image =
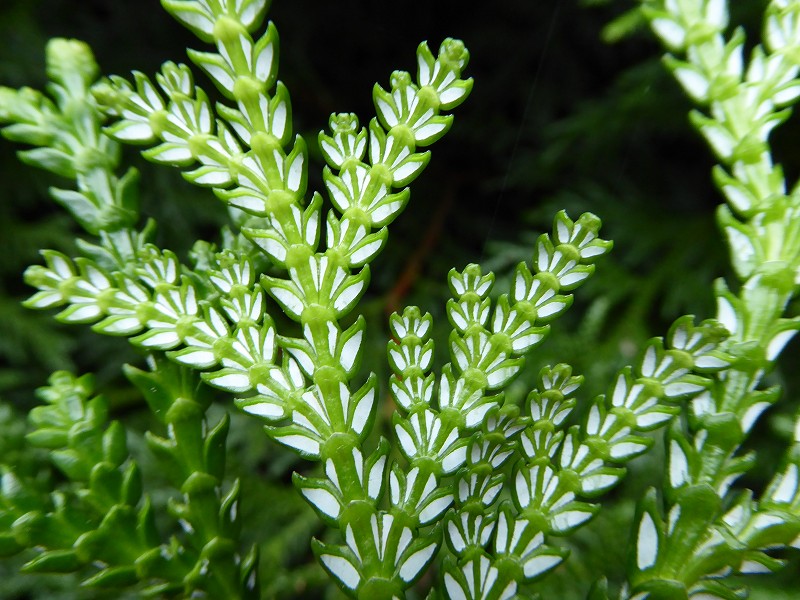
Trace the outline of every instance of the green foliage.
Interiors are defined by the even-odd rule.
[[[124,366],[112,402],[94,396],[89,376],[54,374],[29,416],[27,433],[10,405],[1,412],[0,551],[23,557],[22,571],[72,573],[85,589],[118,594],[226,598],[342,594],[360,598],[450,598],[577,597],[587,592],[575,579],[595,580],[589,598],[740,598],[735,577],[784,565],[773,553],[793,546],[800,528],[797,449],[793,447],[763,492],[739,491],[733,483],[754,467],[754,456],[741,450],[760,413],[778,401],[779,387],[764,385],[799,321],[782,316],[797,290],[797,199],[770,153],[769,132],[789,117],[788,106],[797,99],[798,2],[775,0],[766,12],[765,46],[756,46],[746,69],[743,30],[724,38],[729,18],[724,0],[671,0],[624,8],[602,33],[608,42],[634,37],[648,22],[676,55],[665,60],[702,112],[692,113],[721,163],[713,179],[730,204],[717,210],[738,285],[716,284],[717,320],[682,317],[672,322],[674,306],[695,303],[681,294],[673,269],[683,269],[706,225],[657,218],[660,232],[617,236],[634,248],[630,259],[597,263],[612,275],[592,285],[595,265],[612,243],[600,238],[600,219],[583,209],[588,200],[614,197],[609,180],[560,187],[577,139],[601,122],[596,148],[608,155],[639,111],[651,120],[670,104],[646,100],[637,88],[652,70],[630,69],[615,92],[628,100],[621,118],[608,121],[602,105],[577,110],[532,173],[508,161],[501,191],[537,181],[557,189],[552,230],[526,245],[496,243],[487,262],[506,271],[499,276],[474,263],[446,275],[451,298],[427,312],[414,305],[403,309],[400,283],[389,297],[388,345],[375,334],[376,311],[366,290],[393,260],[380,257],[431,160],[430,147],[451,131],[452,113],[472,92],[472,79],[464,78],[470,55],[462,41],[447,37],[435,53],[425,41],[417,47],[415,74],[397,71],[371,94],[376,115],[364,124],[354,113],[333,113],[327,128],[309,143],[294,114],[288,87],[278,80],[279,35],[273,23],[263,28],[267,0],[162,0],[162,6],[208,48],[187,52],[214,87],[196,83],[194,71],[185,63],[165,62],[154,76],[135,70],[132,77],[103,77],[86,43],[57,38],[48,43],[46,92],[0,87],[3,136],[24,146],[19,159],[57,177],[49,192],[90,238],[42,251],[44,261],[25,270],[25,282],[37,290],[24,304],[33,309],[60,309],[56,319],[65,325],[89,324],[93,333],[128,338],[149,368]],[[121,166],[135,159],[123,146],[137,144],[148,162],[172,169],[192,186],[215,195],[228,214],[216,215],[211,240],[170,239],[166,249],[147,210],[146,185],[159,175]],[[512,134],[469,126],[461,139],[479,138],[485,169]],[[557,331],[583,284],[593,300],[576,336]],[[619,485],[640,455],[653,472],[666,472],[661,486],[642,493],[647,475]],[[631,523],[627,570],[609,568],[598,556],[612,542],[621,552]],[[452,223],[435,214],[428,231],[476,220],[469,206],[454,211]],[[164,188],[158,201],[169,207],[203,196]],[[649,339],[654,309],[668,335]],[[615,210],[629,221],[651,219],[644,210]],[[109,410],[135,410],[125,421],[109,421]],[[667,169],[666,159],[643,175],[642,181]],[[309,166],[316,158],[326,163],[319,176]],[[576,220],[560,208],[581,206]],[[663,449],[652,432],[666,428]],[[543,353],[538,347],[551,335],[556,341]],[[490,129],[503,111],[487,112]]]

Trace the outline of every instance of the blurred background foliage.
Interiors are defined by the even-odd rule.
[[[510,391],[512,401],[522,401],[542,365],[565,361],[587,377],[584,394],[604,393],[615,370],[630,362],[646,338],[665,334],[674,317],[689,313],[701,319],[713,316],[712,280],[728,274],[726,251],[713,219],[720,199],[710,181],[711,155],[687,121],[690,105],[660,63],[661,49],[644,28],[631,0],[500,0],[473,11],[460,1],[276,0],[269,14],[281,33],[281,77],[292,93],[295,130],[304,135],[321,166],[315,138],[331,112],[355,111],[365,124],[372,114],[371,90],[375,80],[386,86],[392,69],[414,70],[414,49],[422,39],[436,47],[445,36],[463,38],[471,52],[472,97],[458,111],[451,133],[433,149],[434,160],[414,186],[411,205],[392,228],[388,247],[373,266],[372,288],[362,307],[371,325],[364,369],[388,375],[384,359],[388,313],[413,303],[434,315],[439,363],[446,361],[446,272],[474,261],[496,271],[502,291],[517,262],[529,259],[537,234],[551,227],[553,214],[564,207],[573,218],[591,210],[604,220],[604,237],[615,240],[615,251],[598,265],[596,276],[578,292],[574,307],[554,325],[549,341],[531,357],[527,370]],[[149,466],[140,434],[152,425],[141,400],[119,374],[122,363],[143,361],[125,341],[97,336],[87,329],[60,326],[48,315],[23,310],[18,304],[28,293],[20,274],[37,261],[40,247],[72,252],[77,228],[46,194],[56,179],[18,164],[11,143],[0,144],[0,397],[6,404],[0,416],[0,449],[3,463],[21,449],[20,418],[35,402],[33,392],[54,368],[96,373],[99,386],[128,425],[140,465]],[[1,0],[0,13],[0,85],[43,87],[45,42],[55,36],[79,38],[91,44],[104,74],[153,73],[164,60],[185,61],[185,48],[201,45],[160,9],[158,0]],[[308,537],[322,534],[316,518],[291,489],[289,472],[307,467],[272,444],[248,419],[237,418],[230,437],[231,472],[244,479],[243,510],[249,511],[248,532],[261,541],[268,597],[336,597],[308,552]],[[661,482],[661,462],[657,452],[637,461],[627,482],[609,496],[607,511],[572,542],[574,556],[551,579],[559,598],[582,597],[597,573],[619,574],[634,500],[645,487]],[[209,192],[189,186],[173,171],[148,165],[129,147],[126,159],[141,170],[142,209],[159,222],[157,243],[185,257],[195,239],[216,239],[227,212]],[[788,439],[798,391],[797,344],[793,344],[772,379],[786,386],[784,398],[756,428],[752,445],[760,449],[760,466],[740,483],[758,489],[773,470]],[[98,597],[74,592],[73,582],[12,575],[18,563],[0,563],[0,598]],[[775,152],[792,180],[800,168],[796,119],[775,134]],[[758,36],[765,0],[732,1],[733,22],[743,23],[751,41]],[[160,488],[155,464],[144,469],[155,500],[162,505],[171,492]],[[780,584],[797,590],[796,562]],[[754,597],[778,598],[775,588],[760,588],[757,579]],[[322,190],[320,171],[311,169],[310,188]]]

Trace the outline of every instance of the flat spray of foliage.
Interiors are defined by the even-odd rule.
[[[426,168],[433,146],[453,125],[451,111],[468,98],[473,82],[463,76],[470,55],[461,41],[447,38],[435,52],[424,42],[417,48],[416,73],[396,71],[372,92],[377,115],[364,124],[353,114],[334,114],[320,136],[325,194],[307,192],[309,157],[305,141],[293,132],[289,92],[277,78],[278,36],[272,23],[263,29],[267,0],[161,0],[165,10],[206,44],[203,51],[189,50],[189,58],[217,89],[222,101],[213,104],[186,64],[165,63],[159,73],[100,79],[91,51],[78,41],[54,39],[47,48],[49,92],[0,88],[0,118],[5,138],[28,145],[19,159],[62,176],[71,183],[50,193],[86,231],[76,258],[44,249],[44,264],[29,267],[24,279],[38,291],[25,303],[35,309],[59,308],[58,321],[90,325],[96,333],[127,338],[148,355],[148,370],[126,365],[125,373],[163,427],[145,439],[176,493],[158,516],[122,423],[110,420],[107,400],[93,391],[91,377],[58,372],[39,393],[44,404],[30,412],[26,445],[59,474],[44,480],[28,463],[4,463],[0,491],[0,554],[28,553],[27,573],[77,573],[82,586],[157,597],[259,598],[271,594],[270,573],[259,564],[260,542],[245,547],[244,488],[225,476],[229,412],[213,418],[201,382],[233,396],[225,405],[262,422],[266,438],[319,465],[294,474],[294,486],[328,528],[311,546],[319,563],[347,596],[368,599],[415,597],[480,598],[553,597],[546,577],[569,557],[561,540],[585,525],[601,510],[602,497],[626,475],[626,463],[652,448],[655,430],[666,429],[667,480],[639,502],[626,582],[595,582],[591,598],[741,598],[725,575],[779,570],[777,550],[795,544],[800,528],[800,446],[791,449],[761,499],[731,486],[754,462],[740,449],[757,418],[780,394],[760,384],[800,322],[782,316],[800,281],[800,195],[787,192],[783,173],[772,161],[767,137],[800,94],[800,0],[774,0],[765,14],[765,39],[744,63],[742,30],[729,35],[725,0],[647,1],[643,13],[671,51],[666,63],[700,108],[691,118],[720,159],[713,178],[728,202],[718,212],[739,281],[717,284],[718,320],[677,319],[665,338],[653,338],[607,386],[607,394],[585,402],[584,419],[570,418],[583,379],[564,363],[546,368],[521,406],[505,400],[503,392],[525,365],[525,356],[540,344],[612,243],[600,238],[597,216],[556,214],[551,234],[540,235],[529,262],[518,264],[507,289],[493,290],[494,275],[473,264],[449,272],[449,364],[433,372],[432,316],[413,305],[390,317],[389,381],[360,372],[366,322],[356,311],[370,280],[370,265],[388,241],[388,228],[410,200],[409,186]],[[120,144],[140,144],[146,158],[180,173],[227,205],[231,223],[216,246],[199,240],[186,261],[153,243],[154,222],[142,223],[137,201],[137,172],[120,167]]]

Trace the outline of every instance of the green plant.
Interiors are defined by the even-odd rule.
[[[693,406],[687,420],[675,423],[668,434],[669,468],[663,503],[653,493],[641,506],[636,558],[629,576],[638,597],[677,597],[685,591],[734,596],[718,579],[717,572],[733,569],[743,573],[774,572],[784,563],[771,553],[798,543],[798,434],[771,483],[756,501],[748,490],[731,490],[732,482],[753,467],[754,454],[739,451],[759,415],[779,398],[777,386],[764,387],[765,376],[798,327],[798,318],[784,318],[788,303],[796,293],[800,258],[797,188],[788,193],[782,168],[774,163],[768,139],[772,130],[791,115],[788,108],[800,94],[797,79],[800,5],[782,0],[771,2],[765,13],[763,45],[755,46],[746,65],[743,58],[745,38],[742,28],[725,38],[728,16],[726,2],[651,2],[644,5],[649,24],[672,52],[686,55],[685,61],[668,54],[665,62],[692,99],[709,113],[692,111],[692,122],[710,144],[720,164],[714,168],[714,181],[729,203],[718,208],[718,221],[728,240],[738,288],[732,292],[723,281],[717,283],[718,317],[731,333],[727,348],[737,360]]]
[[[144,438],[174,493],[158,516],[122,423],[109,421],[108,402],[94,393],[89,378],[56,372],[29,417],[28,462],[4,461],[0,499],[0,553],[31,553],[24,571],[77,573],[82,585],[154,596],[256,597],[280,593],[258,562],[265,540],[251,540],[241,514],[248,498],[226,472],[229,401],[217,412],[208,386],[235,395],[234,405],[264,425],[267,435],[311,463],[295,463],[294,485],[327,527],[311,545],[318,560],[344,593],[359,598],[391,598],[427,592],[453,598],[553,597],[546,577],[568,557],[568,539],[600,511],[599,497],[624,478],[627,463],[655,445],[651,432],[667,427],[668,475],[664,493],[670,514],[665,523],[655,492],[642,501],[633,539],[629,577],[618,592],[638,598],[737,597],[715,572],[780,566],[765,550],[791,544],[799,532],[796,449],[759,504],[730,486],[753,462],[738,450],[757,416],[778,397],[776,388],[760,389],[761,380],[798,324],[781,316],[795,289],[798,254],[794,200],[771,161],[766,135],[788,113],[774,111],[798,97],[795,39],[800,40],[800,2],[774,1],[767,13],[767,50],[757,47],[745,79],[739,58],[744,34],[722,41],[728,10],[720,0],[648,4],[643,14],[677,51],[688,50],[688,60],[668,63],[693,96],[713,112],[693,118],[723,162],[715,178],[733,208],[719,210],[742,286],[738,296],[718,284],[719,322],[678,318],[665,338],[649,339],[634,363],[618,372],[603,394],[575,411],[581,378],[565,363],[541,369],[536,388],[523,399],[504,395],[531,350],[542,343],[611,244],[599,237],[600,220],[588,212],[573,220],[562,212],[497,294],[493,276],[474,264],[449,272],[449,363],[434,373],[433,317],[414,306],[389,317],[389,381],[361,372],[367,320],[354,314],[370,280],[370,265],[387,243],[388,227],[409,202],[409,186],[429,163],[428,147],[449,131],[455,108],[469,96],[473,80],[461,78],[470,56],[462,42],[446,38],[436,56],[424,42],[417,48],[417,77],[396,70],[387,89],[372,90],[377,115],[363,128],[354,114],[334,114],[318,139],[330,208],[322,219],[323,195],[307,196],[309,152],[303,137],[294,135],[289,93],[277,79],[278,37],[273,25],[257,35],[267,9],[266,0],[162,0],[163,8],[214,50],[188,56],[212,81],[221,100],[213,103],[185,64],[166,63],[155,77],[102,78],[86,44],[57,38],[47,46],[49,93],[0,88],[0,118],[6,138],[32,146],[18,154],[23,161],[65,177],[73,187],[50,192],[93,240],[77,240],[78,258],[44,250],[45,264],[28,268],[25,281],[38,290],[25,304],[36,309],[61,308],[61,322],[90,324],[96,333],[128,338],[147,355],[148,371],[129,365],[123,370],[162,427]],[[145,158],[179,170],[188,182],[209,189],[227,206],[230,220],[216,244],[198,240],[185,260],[153,243],[154,222],[140,226],[135,169],[120,176],[120,143],[146,144]],[[607,598],[608,584],[600,580],[590,594]]]

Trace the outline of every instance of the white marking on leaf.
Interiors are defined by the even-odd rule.
[[[460,554],[466,546],[465,540],[457,526],[451,521],[447,525],[447,532],[452,546],[456,553]]]
[[[752,240],[746,235],[738,229],[734,227],[725,227],[725,233],[727,234],[732,254],[735,258],[737,264],[748,266],[752,265],[755,260],[755,249]]]
[[[318,488],[302,488],[301,491],[309,502],[324,514],[334,519],[338,518],[341,508],[338,500],[329,491]]]
[[[284,288],[278,287],[273,287],[270,291],[275,298],[280,302],[291,312],[297,315],[301,314],[304,308],[302,300],[294,293]]]
[[[264,5],[264,2],[256,1],[248,2],[242,12],[241,10],[239,19],[246,29],[249,29],[253,24],[254,20]],[[240,10],[238,6],[236,10]]]
[[[304,170],[304,157],[303,153],[299,153],[292,162],[288,170],[287,188],[292,191],[298,192],[300,187],[302,177]]]
[[[735,335],[738,329],[738,321],[736,313],[730,301],[726,297],[718,296],[718,305],[717,318],[726,329],[733,335]]]
[[[129,334],[141,330],[142,325],[138,318],[134,317],[123,317],[119,318],[116,318],[103,326],[103,331],[108,334]]]
[[[404,527],[401,534],[400,538],[397,543],[396,547],[396,551],[397,555],[402,555],[410,544],[413,538],[412,532],[408,527]]]
[[[442,104],[450,104],[456,101],[462,97],[466,94],[466,90],[461,87],[454,86],[447,89],[439,95],[439,99]]]
[[[389,128],[391,128],[398,124],[398,123],[393,106],[388,103],[382,98],[378,97],[376,104],[376,108],[384,118]]]
[[[566,306],[566,303],[562,301],[552,301],[548,303],[538,307],[537,311],[537,315],[539,318],[543,318],[551,316],[556,314],[563,310]]]
[[[743,574],[751,574],[768,573],[772,571],[766,566],[756,561],[752,560],[743,561],[738,571]],[[693,598],[697,598],[699,596],[693,596]]]
[[[279,262],[283,262],[286,258],[287,254],[287,250],[283,243],[277,239],[270,236],[271,237],[256,238],[258,245],[265,250],[265,252],[271,256]]]
[[[417,129],[414,133],[417,143],[424,143],[438,134],[447,126],[443,123],[429,123]]]
[[[153,133],[149,123],[139,121],[127,120],[121,122],[118,126],[112,129],[112,134],[114,138],[123,141],[144,141],[152,139]]]
[[[612,486],[618,481],[619,477],[615,475],[605,474],[589,475],[581,480],[581,491],[586,494],[607,489]]]
[[[348,561],[341,557],[328,554],[324,554],[320,556],[321,562],[330,570],[332,574],[344,584],[348,589],[355,590],[359,584],[360,577],[354,566]]]
[[[786,105],[792,103],[800,94],[800,84],[795,83],[785,87],[776,92],[772,97],[774,104],[778,106]]]
[[[400,578],[409,583],[420,573],[434,553],[436,549],[436,544],[434,543],[416,552],[406,559],[401,566],[399,572]]]
[[[209,133],[211,130],[211,114],[209,106],[205,101],[200,104],[198,115],[198,123],[200,130],[204,133]]]
[[[417,455],[416,447],[413,439],[403,427],[398,424],[395,428],[396,435],[406,456],[411,459]]]
[[[649,345],[647,348],[640,367],[640,371],[644,377],[652,377],[655,370],[656,353],[654,345]]]
[[[352,426],[355,432],[360,435],[363,431],[369,419],[374,403],[375,391],[373,387],[361,398],[354,412],[352,422]]]
[[[644,451],[647,447],[642,444],[633,442],[626,442],[617,444],[611,448],[610,453],[611,457],[618,460],[626,459]]]
[[[158,109],[163,108],[164,104],[161,98],[152,84],[148,79],[142,79],[142,88],[144,93],[144,97],[152,108]]]
[[[644,512],[640,523],[637,538],[637,566],[641,571],[655,565],[658,551],[658,536],[655,524],[649,513]]]
[[[359,265],[369,261],[379,250],[381,246],[381,240],[376,240],[367,244],[366,244],[351,254],[350,259],[351,265]]]
[[[767,359],[771,361],[775,360],[788,342],[792,339],[796,333],[796,331],[792,329],[780,332],[774,336],[767,346],[766,353]]]
[[[195,350],[194,352],[190,352],[181,356],[174,356],[174,359],[178,362],[182,364],[199,368],[205,368],[211,366],[217,362],[214,353],[208,350]]]
[[[285,166],[284,159],[285,155],[281,150],[277,148],[273,150],[271,163],[278,172],[278,176],[281,181],[285,181],[285,172],[284,170]]]
[[[675,504],[670,510],[668,515],[667,526],[667,531],[668,535],[672,535],[675,527],[681,514],[681,504]]]
[[[240,393],[251,389],[251,385],[249,377],[244,373],[229,373],[224,375],[210,378],[210,383],[217,387]]]
[[[586,430],[589,435],[595,435],[598,433],[601,422],[600,421],[600,416],[599,409],[597,405],[593,405],[590,411],[587,419]],[[621,375],[619,379],[624,379]],[[618,383],[619,386],[619,380]]]
[[[370,217],[374,226],[378,226],[383,223],[400,210],[402,203],[400,202],[386,202],[377,207],[370,212]]]
[[[468,598],[465,592],[452,576],[450,573],[445,573],[444,579],[448,597],[452,600],[472,600]]]
[[[715,29],[720,29],[725,27],[728,19],[727,4],[727,0],[708,0],[705,12],[705,21]]]
[[[273,43],[268,43],[261,51],[256,59],[255,68],[255,75],[259,80],[264,81],[267,79],[270,73],[272,61],[274,53],[274,47]]]
[[[482,421],[488,411],[492,408],[493,404],[487,403],[474,408],[467,413],[465,423],[467,428],[473,427]]]
[[[565,531],[579,525],[589,519],[593,514],[589,512],[579,511],[565,511],[556,514],[551,517],[551,522],[554,529],[558,531]]]
[[[681,487],[689,478],[689,465],[688,460],[680,444],[675,440],[671,440],[670,445],[669,468],[670,486],[675,489]]]
[[[284,413],[283,409],[276,404],[269,402],[258,402],[260,403],[251,404],[243,407],[244,411],[255,416],[258,416],[270,419],[275,419],[283,417]]]
[[[584,280],[589,277],[590,273],[582,271],[574,271],[560,278],[560,284],[563,286],[571,286],[576,284]]]
[[[336,168],[340,168],[344,160],[344,157],[338,147],[333,145],[327,140],[323,139],[320,143],[321,148],[326,155],[329,163]]]
[[[338,311],[342,311],[355,300],[364,287],[364,280],[357,280],[340,292],[334,302],[334,308]]]
[[[345,371],[350,371],[353,367],[356,361],[363,337],[363,331],[359,331],[348,340],[343,346],[340,356],[341,364]]]
[[[179,338],[176,332],[172,331],[161,331],[148,336],[138,343],[143,346],[164,349],[169,349],[179,343]]]
[[[723,187],[722,190],[733,207],[741,211],[746,211],[753,205],[753,197],[746,191],[744,187],[739,184],[731,184]]]
[[[703,75],[692,68],[677,68],[674,72],[675,76],[683,86],[687,93],[694,98],[701,101],[705,99],[709,88],[709,81]]]
[[[706,356],[701,356],[695,359],[695,367],[703,369],[710,369],[721,368],[727,365],[728,362],[720,358],[710,355],[704,355]]]
[[[265,209],[265,201],[263,198],[251,195],[238,195],[231,198],[228,203],[249,212],[262,213]]]
[[[393,178],[395,182],[404,182],[411,178],[417,175],[416,174],[424,165],[424,163],[410,160],[393,171]]]
[[[742,417],[741,422],[741,426],[744,433],[748,433],[763,411],[770,406],[770,402],[759,402],[750,406]]]
[[[194,183],[199,185],[214,186],[224,186],[228,184],[231,179],[228,171],[219,169],[210,168],[194,179]]]
[[[668,384],[664,387],[664,393],[668,398],[672,398],[683,395],[696,393],[704,389],[702,385],[695,383],[683,381],[679,381]]]
[[[451,473],[462,466],[466,461],[466,456],[467,446],[462,446],[452,451],[443,458],[442,463],[442,469],[445,474]]]
[[[532,578],[541,574],[562,562],[562,558],[557,555],[540,555],[526,560],[523,566],[523,571],[526,578]]]
[[[651,26],[658,35],[670,46],[677,48],[682,47],[685,39],[686,33],[682,27],[673,21],[665,18],[658,18],[651,21]]]
[[[796,495],[798,486],[798,469],[797,465],[792,463],[788,467],[786,471],[781,476],[780,483],[775,491],[772,495],[772,500],[779,503],[790,503]]]
[[[511,365],[503,368],[496,369],[487,376],[487,383],[489,388],[494,389],[508,381],[511,378],[519,371],[519,365]]]
[[[297,434],[287,435],[275,436],[276,440],[283,444],[296,449],[301,452],[314,456],[319,456],[320,447],[319,443],[306,436]]]
[[[368,475],[368,481],[367,492],[370,498],[377,499],[378,496],[383,483],[383,475],[386,462],[386,456],[384,455],[377,460]]]
[[[637,428],[644,429],[662,423],[672,418],[671,413],[663,412],[654,411],[646,413],[637,416]]]
[[[235,81],[231,74],[225,69],[218,65],[206,61],[202,66],[209,76],[214,80],[222,87],[232,91]]]
[[[755,530],[761,530],[778,525],[783,525],[785,522],[782,516],[772,514],[760,513],[755,516],[751,521],[751,527]]]
[[[424,510],[419,514],[420,524],[426,524],[428,523],[437,517],[449,507],[453,500],[452,494],[448,494],[435,500],[427,505]]]
[[[65,321],[72,322],[88,321],[96,319],[97,317],[101,316],[102,312],[98,306],[94,304],[83,304],[85,305],[76,304],[72,306],[75,308],[67,315],[69,316],[62,317]]]
[[[480,284],[475,290],[475,293],[479,295],[482,299],[485,296],[492,284],[492,279],[487,279]]]
[[[721,126],[715,124],[705,126],[701,128],[701,132],[703,133],[714,150],[720,157],[725,158],[730,157],[735,146],[735,140],[732,135]]]
[[[598,245],[591,245],[585,247],[580,250],[580,256],[585,259],[595,257],[602,254],[607,253],[608,249]]]
[[[71,265],[63,256],[54,253],[48,255],[49,261],[53,271],[63,279],[68,279],[74,275]]]

